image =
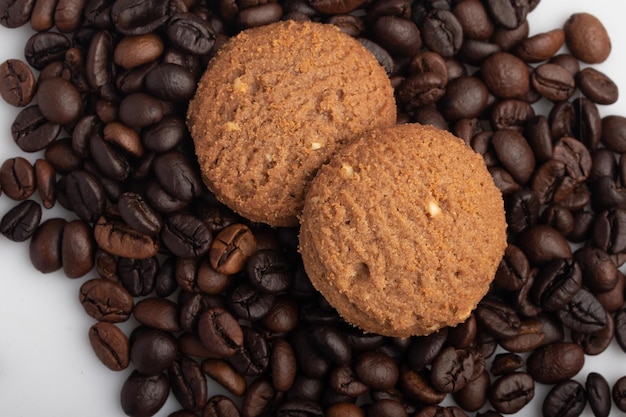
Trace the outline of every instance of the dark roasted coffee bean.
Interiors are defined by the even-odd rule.
[[[549,123],[546,117],[542,115],[538,115],[528,120],[525,130],[525,136],[535,155],[536,160],[543,161],[550,159],[552,156],[553,149]]]
[[[364,33],[365,29],[365,24],[362,18],[357,16],[349,15],[335,15],[329,17],[327,23],[332,24],[336,26],[344,33],[352,37],[356,38],[360,36]]]
[[[211,307],[201,314],[198,323],[198,334],[203,344],[210,350],[216,354],[226,357],[234,355],[243,344],[244,335],[241,327],[234,317],[227,311],[222,308],[216,307]]]
[[[422,41],[420,31],[412,21],[399,17],[391,15],[385,15],[376,19],[372,25],[372,30],[375,37],[382,47],[394,55],[411,56],[415,55],[420,49],[422,45]]]
[[[298,306],[294,298],[284,296],[277,296],[270,310],[261,318],[261,323],[263,327],[273,333],[280,334],[286,333],[293,330],[297,325],[299,321],[298,310]]]
[[[68,174],[73,171],[78,170],[83,166],[83,161],[87,166],[87,162],[82,160],[74,151],[72,142],[70,138],[60,138],[53,141],[46,147],[44,154],[45,160],[49,162],[59,174]]]
[[[244,395],[246,390],[247,385],[246,380],[243,375],[238,372],[226,361],[218,359],[209,359],[204,360],[201,365],[202,370],[210,377],[235,395],[240,396]]]
[[[236,316],[245,320],[256,321],[262,319],[271,309],[274,303],[275,296],[272,294],[260,292],[246,282],[244,282],[236,287],[229,295],[230,306],[233,312]]]
[[[159,99],[175,102],[186,102],[191,98],[195,90],[196,81],[190,72],[180,65],[163,63],[154,67],[146,74],[145,83],[148,92]]]
[[[178,118],[166,116],[158,123],[142,129],[141,134],[141,140],[143,145],[147,149],[154,152],[165,152],[171,150],[181,143],[186,133],[184,122]]]
[[[503,165],[518,183],[523,184],[529,180],[535,168],[535,161],[533,152],[525,138],[518,132],[514,130],[498,130],[493,135],[491,142],[498,158]]]
[[[112,34],[107,31],[99,31],[93,37],[88,50],[85,63],[86,78],[92,90],[102,97],[108,100],[117,100],[118,94],[114,85],[113,61],[112,54],[113,56],[114,40]],[[117,1],[115,4],[122,3]]]
[[[603,307],[593,295],[593,294],[584,289],[580,289],[576,294],[564,308],[558,311],[559,318],[566,327],[570,328],[582,333],[589,333],[597,331],[606,325],[606,313]]]
[[[78,278],[83,276],[90,272],[94,265],[94,260],[96,247],[91,226],[83,220],[78,219],[68,222],[64,227],[61,246],[62,251],[61,255],[64,274],[70,278]]]
[[[98,322],[89,328],[89,340],[91,346],[99,360],[108,368],[114,371],[119,371],[127,368],[130,362],[129,349],[129,342],[127,337],[122,330],[114,324],[106,322]]]
[[[476,411],[482,408],[487,401],[490,384],[490,377],[488,371],[483,371],[477,378],[469,382],[460,390],[454,393],[453,392],[453,397],[457,404],[465,411]]]
[[[515,1],[505,1],[487,0],[486,5],[487,9],[496,23],[501,26],[508,29],[513,29],[519,27],[525,20],[527,15],[530,10],[529,2],[527,0]]]
[[[176,151],[161,153],[154,160],[153,167],[155,175],[159,182],[166,192],[178,199],[187,201],[194,197],[199,196],[203,188],[202,182],[199,172],[191,163],[185,155]]]
[[[467,348],[474,344],[474,342],[477,332],[477,323],[474,316],[470,315],[465,321],[450,329],[448,335],[446,342],[447,345],[457,348]]]
[[[618,280],[618,271],[616,266],[606,252],[601,249],[590,246],[587,246],[576,251],[574,255],[581,268],[583,278],[583,282],[588,289],[595,292],[603,292],[610,291],[616,284]]]
[[[566,100],[570,98],[574,91],[576,86],[574,80],[574,78],[568,70],[556,64],[545,63],[535,68],[531,75],[531,83],[535,90],[544,97],[553,101],[557,101]]]
[[[494,376],[498,376],[516,371],[523,367],[525,363],[524,359],[519,355],[512,353],[501,353],[496,355],[492,363],[491,368],[491,372]]]
[[[526,101],[513,99],[509,99],[496,102],[491,111],[490,119],[490,123],[493,129],[513,129],[522,132],[524,129],[528,121],[532,119],[535,115],[533,107]]]
[[[30,18],[35,1],[33,0],[17,0],[15,1],[4,1],[0,3],[0,24],[8,28],[14,28],[19,27],[27,23]]]
[[[131,227],[139,232],[154,236],[158,234],[162,226],[162,218],[155,210],[151,208],[143,198],[138,194],[130,192],[126,192],[120,196],[117,205],[121,218]]]
[[[168,373],[171,389],[174,395],[184,409],[191,411],[198,411],[202,409],[208,401],[207,382],[199,363],[187,356],[179,356],[168,369]]]
[[[483,3],[477,0],[469,0],[456,3],[453,9],[453,12],[457,18],[463,29],[463,34],[467,39],[488,40],[494,32],[495,27]]]
[[[33,73],[29,66],[21,60],[13,59],[9,59],[0,64],[0,96],[8,103],[14,106],[22,107],[28,105],[35,95],[36,83]]]
[[[531,353],[527,360],[527,370],[534,380],[541,383],[552,384],[567,380],[577,374],[584,365],[584,354],[583,350],[579,345],[569,342],[555,342],[543,346]]]
[[[378,399],[380,400],[375,400],[372,404],[368,406],[366,413],[366,417],[373,417],[377,416],[386,417],[408,417],[408,414],[403,403],[399,401],[392,399]]]
[[[158,374],[168,369],[174,362],[177,356],[178,350],[176,340],[171,333],[142,326],[138,326],[131,334],[129,338],[130,344],[130,359],[140,373],[147,375],[153,375]]]
[[[528,228],[535,225],[538,221],[540,204],[538,194],[531,190],[522,189],[511,193],[506,196],[504,200],[506,217],[509,230],[514,233],[519,233]]]
[[[438,9],[432,9],[421,23],[420,28],[423,44],[430,50],[439,54],[444,57],[451,57],[457,53],[461,47],[463,40],[463,28],[454,14],[448,10]]]
[[[266,25],[280,20],[283,16],[283,9],[279,3],[275,2],[269,2],[267,3],[261,4],[241,10],[236,19],[236,23],[239,28],[244,29]]]
[[[240,271],[244,268],[247,259],[255,252],[256,246],[256,241],[250,229],[243,224],[233,224],[221,230],[212,242],[209,254],[209,259],[214,270],[220,273],[228,275],[236,273]]]
[[[158,261],[153,257],[145,259],[137,259],[122,257],[117,261],[117,274],[122,285],[135,297],[144,296],[149,294],[153,291],[155,279],[158,268]]]
[[[330,371],[329,382],[330,387],[340,394],[355,398],[367,392],[369,388],[358,378],[351,366],[347,365],[343,365],[335,367]]]
[[[200,219],[190,214],[182,213],[178,213],[170,216],[165,219],[160,235],[162,241],[165,247],[175,255],[181,258],[195,258],[200,257],[208,253],[210,249],[212,241],[212,236],[205,224]]]
[[[66,52],[70,47],[70,41],[64,34],[53,32],[41,32],[31,36],[26,43],[24,52],[26,60],[32,67],[38,70],[42,70],[45,66],[51,62],[62,59]]]
[[[328,373],[330,369],[330,363],[312,343],[310,339],[310,335],[302,328],[298,327],[291,334],[290,342],[291,342],[297,360],[299,371],[306,377],[318,379],[325,377]]]
[[[95,176],[84,170],[76,170],[67,175],[65,184],[68,201],[73,211],[82,219],[89,222],[94,222],[101,216],[104,211],[106,203],[106,199],[102,185]]]
[[[49,122],[42,114],[38,106],[34,105],[23,109],[17,116],[11,127],[12,137],[21,150],[28,152],[34,152],[42,150],[56,139],[60,132],[61,126],[57,124]]]
[[[522,372],[514,372],[505,375],[495,380],[490,389],[489,400],[492,406],[499,412],[505,414],[512,414],[518,411],[531,401],[534,397],[534,383],[533,378],[529,374]]]
[[[474,361],[468,350],[462,349],[456,349],[452,347],[446,347],[437,356],[432,364],[431,373],[431,381],[435,389],[441,392],[456,392],[465,386],[472,378],[475,372],[474,365]]]
[[[576,84],[587,98],[597,104],[601,104],[605,105],[612,104],[618,100],[618,88],[614,82],[605,74],[591,67],[587,67],[576,74]]]
[[[148,33],[158,28],[168,20],[169,2],[130,0],[117,0],[112,5],[110,13],[112,22],[117,30],[124,35],[136,35]]]
[[[626,377],[620,377],[614,384],[612,390],[612,397],[615,404],[620,411],[626,412]]]
[[[273,411],[277,404],[277,396],[278,394],[267,377],[263,377],[257,379],[251,383],[245,395],[241,406],[242,416],[262,416]]]
[[[597,148],[601,138],[601,125],[602,123],[598,108],[592,101],[583,97],[579,97],[572,102],[576,116],[576,122],[574,130],[574,136],[586,145],[590,152]]]
[[[372,53],[380,64],[385,70],[389,74],[394,72],[395,65],[394,61],[392,57],[383,47],[376,43],[366,38],[361,37],[357,39],[362,45]]]
[[[397,97],[399,102],[407,107],[407,109],[412,109],[433,104],[439,100],[444,94],[446,81],[443,75],[433,72],[422,72],[406,78],[400,85],[397,90]]]
[[[325,409],[326,417],[365,417],[365,414],[361,407],[358,406],[349,402],[339,402]]]
[[[621,153],[626,152],[626,117],[615,115],[609,115],[602,118],[601,131],[601,142],[608,148],[616,152],[620,152]]]
[[[471,76],[460,76],[450,81],[446,87],[445,93],[437,104],[442,114],[447,120],[456,120],[464,118],[471,118],[479,116],[486,108],[488,103],[489,93],[485,84],[482,80],[477,77]]]
[[[614,288],[610,291],[605,292],[601,293],[596,293],[596,298],[604,308],[608,312],[614,312],[620,309],[624,302],[624,291],[626,284],[626,277],[620,270],[618,273],[618,281]]]
[[[128,416],[150,416],[156,414],[161,408],[165,402],[170,392],[170,386],[167,377],[163,373],[147,376],[135,370],[128,377],[125,381],[122,387],[120,396],[122,409]]]
[[[203,412],[202,417],[240,417],[239,407],[229,398],[225,396],[221,395],[213,395],[208,401],[204,408]],[[179,417],[177,416],[168,416],[171,417]],[[194,416],[197,414],[193,414]]]
[[[542,412],[545,417],[577,417],[581,414],[586,404],[586,395],[583,386],[579,383],[572,380],[561,382],[550,389],[544,400],[542,407]]]
[[[146,186],[145,193],[145,197],[148,202],[154,209],[163,214],[166,213],[173,213],[182,210],[188,205],[188,201],[181,200],[171,195],[165,191],[158,181],[154,180],[149,180]]]
[[[39,225],[42,213],[41,206],[33,200],[25,200],[20,203],[8,211],[2,218],[0,222],[0,233],[9,239],[16,242],[22,242],[28,240],[33,234]]]
[[[27,160],[21,157],[14,157],[4,161],[0,168],[0,189],[10,198],[17,201],[27,200],[35,191],[36,183],[34,169],[31,163]]]
[[[106,177],[116,181],[123,181],[129,176],[131,168],[128,160],[121,149],[104,140],[101,135],[97,134],[91,137],[89,143],[89,151],[95,164],[101,173]]]
[[[567,259],[572,257],[571,249],[564,237],[553,228],[545,225],[535,225],[524,230],[519,238],[518,246],[522,249],[527,256],[530,263],[535,266],[541,266],[545,265],[554,259]]]
[[[533,287],[533,300],[546,311],[557,311],[564,307],[576,294],[580,289],[582,285],[582,273],[579,265],[576,261],[569,259],[554,259],[540,270],[535,280]]]
[[[180,331],[180,326],[178,322],[178,314],[177,305],[173,302],[165,298],[155,297],[151,297],[143,299],[136,304],[133,310],[133,315],[138,322],[146,326],[156,329],[168,332],[176,332]]]
[[[164,115],[164,111],[162,103],[152,96],[141,92],[132,93],[124,97],[120,103],[120,120],[125,124],[131,127],[138,128],[142,128],[157,123],[163,119]]]
[[[352,352],[347,339],[341,331],[336,327],[327,323],[314,324],[311,330],[311,338],[316,347],[327,357],[335,363],[339,365],[348,363],[352,357]]]
[[[611,409],[611,391],[607,380],[601,375],[595,372],[590,372],[587,376],[585,384],[586,397],[595,417],[608,417]]]
[[[507,338],[517,336],[521,325],[521,321],[515,310],[502,302],[490,299],[484,299],[478,305],[474,313],[479,324],[489,332],[498,338]]]
[[[210,52],[215,42],[215,35],[209,22],[204,20],[192,13],[178,13],[170,17],[168,22],[166,31],[167,37],[173,46],[182,51],[197,55],[202,55]]]
[[[573,330],[571,334],[571,338],[573,342],[579,344],[584,350],[585,354],[592,355],[597,355],[603,352],[609,345],[613,339],[615,331],[614,321],[612,315],[607,312],[606,317],[606,322],[605,326],[596,332],[588,333],[581,333]]]
[[[400,374],[400,386],[403,392],[410,400],[425,404],[438,404],[444,400],[447,394],[436,390],[432,384],[430,370],[426,369],[418,371],[411,370],[406,368],[402,368]]]
[[[95,278],[87,281],[80,287],[80,301],[87,314],[100,321],[104,321],[113,323],[120,322],[127,320],[132,311],[133,305],[133,297],[119,284],[103,278]]]
[[[274,250],[262,250],[254,253],[247,259],[245,270],[251,284],[259,290],[267,292],[279,292],[288,288],[293,278],[293,274],[291,266],[285,258],[283,254]]]
[[[283,339],[275,339],[273,347],[271,351],[270,363],[272,383],[277,391],[288,391],[293,385],[297,372],[296,356],[290,343]]]
[[[41,223],[34,232],[29,243],[29,255],[31,262],[35,269],[43,273],[47,273],[55,271],[62,267],[62,242],[63,232],[67,221],[61,218],[51,218]]]
[[[82,100],[79,91],[73,84],[61,77],[54,77],[46,79],[39,83],[37,90],[36,97],[40,111],[45,118],[51,123],[63,125],[69,124],[77,120],[81,113],[82,109]]]
[[[135,130],[117,122],[109,122],[103,127],[102,138],[105,142],[109,143],[120,149],[133,157],[140,158],[144,155],[144,151],[141,144],[139,135]]]
[[[151,62],[160,57],[164,50],[164,44],[162,39],[157,35],[153,33],[148,33],[141,35],[124,37],[115,45],[113,58],[115,63],[125,69],[135,68]]]

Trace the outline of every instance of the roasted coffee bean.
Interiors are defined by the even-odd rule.
[[[86,77],[91,89],[101,97],[110,100],[118,101],[118,93],[115,87],[114,82],[115,75],[113,71],[113,56],[114,40],[112,34],[107,31],[100,31],[95,33],[89,45],[85,62]]]
[[[94,237],[100,248],[114,255],[123,257],[139,259],[145,259],[155,256],[159,249],[159,244],[157,240],[150,236],[136,231],[123,222],[101,216],[94,226]]]
[[[113,59],[115,63],[125,69],[135,68],[153,61],[160,57],[164,50],[164,44],[162,39],[157,35],[153,33],[148,33],[140,35],[124,37],[115,45]]]
[[[483,371],[477,378],[469,382],[460,390],[454,393],[453,397],[457,404],[465,411],[476,411],[482,408],[487,401],[490,384],[490,377],[488,371]]]
[[[609,115],[602,118],[601,132],[602,130],[601,141],[607,148],[620,153],[626,152],[626,117],[615,115]]]
[[[36,184],[37,191],[43,206],[49,208],[53,207],[56,201],[56,172],[50,163],[43,159],[36,160],[34,165]]]
[[[261,322],[262,326],[267,330],[273,333],[282,334],[292,331],[297,326],[299,321],[298,310],[298,306],[296,302],[293,298],[279,295],[275,300],[269,311],[262,317]]]
[[[541,383],[552,384],[564,381],[576,375],[584,365],[584,354],[583,350],[579,345],[569,342],[555,342],[543,346],[531,353],[527,360],[527,370],[534,380]]]
[[[141,140],[144,147],[149,150],[155,152],[165,152],[171,150],[181,143],[186,134],[184,122],[178,118],[166,116],[158,123],[142,129],[141,134]]]
[[[559,318],[566,327],[570,328],[582,333],[589,333],[597,331],[606,325],[606,313],[604,309],[597,299],[591,293],[584,289],[580,289],[565,307],[558,311]]]
[[[222,308],[216,307],[210,307],[199,317],[198,326],[198,334],[203,344],[211,351],[218,355],[226,357],[234,355],[243,344],[244,335],[241,327],[234,317],[227,311]]]
[[[330,371],[329,382],[330,387],[340,394],[355,398],[367,392],[369,388],[358,378],[351,366],[347,365],[343,365],[335,367]]]
[[[431,370],[431,381],[435,389],[441,392],[449,393],[458,391],[466,385],[472,378],[475,372],[474,361],[468,350],[462,349],[456,349],[452,347],[448,347],[441,350],[433,362]]]
[[[586,404],[586,395],[583,386],[579,383],[572,380],[561,382],[550,389],[544,400],[542,407],[542,412],[544,416],[549,417],[563,416],[564,417],[575,417],[581,414]]]
[[[489,332],[498,338],[507,338],[517,336],[521,325],[521,321],[515,310],[502,302],[490,299],[483,299],[477,307],[474,313],[477,320],[480,325]]]
[[[384,48],[378,44],[366,38],[361,37],[357,39],[362,45],[372,53],[380,64],[385,70],[389,74],[393,73],[395,68],[395,64],[393,59],[391,55]]]
[[[605,74],[591,67],[587,67],[576,74],[576,84],[584,95],[594,103],[607,105],[616,102],[618,98],[618,88],[612,80]]]
[[[133,297],[119,284],[103,278],[95,278],[87,281],[80,287],[80,301],[87,314],[100,321],[115,323],[124,321],[128,319],[132,311],[133,305]]]
[[[541,269],[537,275],[533,288],[533,300],[546,311],[557,311],[567,305],[581,288],[582,284],[582,272],[579,264],[575,261],[571,259],[554,259]]]
[[[492,406],[499,412],[505,414],[512,414],[517,412],[534,398],[534,383],[533,378],[529,374],[522,372],[514,372],[505,375],[495,380],[490,388],[489,399]]]
[[[240,417],[240,413],[237,405],[229,398],[225,396],[221,395],[213,395],[208,401],[204,408],[203,412],[202,417]],[[177,416],[169,416],[172,417],[179,417]]]
[[[241,407],[242,415],[245,416],[261,416],[273,411],[276,406],[277,395],[279,395],[273,387],[268,378],[264,377],[257,379],[251,383],[243,399]]]
[[[290,341],[294,350],[299,370],[304,376],[316,379],[320,379],[326,376],[330,369],[330,363],[312,343],[310,339],[310,335],[302,328],[298,327],[291,333]]]
[[[280,252],[273,250],[262,250],[254,253],[249,257],[246,263],[245,270],[249,280],[252,285],[261,291],[270,292],[279,292],[288,288],[293,279],[291,266],[285,258]]]
[[[149,180],[146,186],[145,193],[145,197],[148,202],[154,209],[163,214],[168,213],[173,213],[181,210],[188,206],[188,202],[177,198],[171,195],[165,191],[158,181],[154,180]]]
[[[179,320],[182,330],[192,333],[197,331],[198,326],[198,322],[202,314],[209,309],[216,307],[223,308],[225,305],[223,298],[216,296],[211,296],[197,293],[191,294],[187,292],[184,292],[179,295],[178,305],[179,303]]]
[[[498,130],[493,135],[491,141],[498,159],[518,183],[523,184],[529,180],[533,173],[535,166],[535,161],[533,152],[530,146],[521,133],[514,130]]]
[[[230,275],[238,272],[244,268],[247,259],[255,252],[256,246],[256,241],[250,229],[246,226],[242,224],[233,224],[221,230],[213,241],[210,248],[209,257],[213,269],[219,273]]]
[[[453,11],[463,29],[463,34],[465,38],[481,40],[485,41],[489,39],[493,33],[495,29],[494,25],[488,14],[487,10],[481,2],[477,0],[461,1],[454,6]]]
[[[545,334],[541,331],[542,323],[540,320],[532,319],[530,320],[522,321],[518,334],[510,338],[505,338],[500,340],[500,345],[508,351],[515,353],[531,352],[543,344],[545,339]]]
[[[42,114],[38,106],[34,105],[23,109],[17,116],[11,127],[12,137],[20,149],[26,152],[34,152],[42,150],[56,139],[60,132],[61,126],[57,124],[49,122]]]
[[[588,333],[581,333],[573,330],[571,334],[571,338],[573,342],[579,344],[584,350],[585,354],[592,355],[597,355],[603,352],[609,345],[613,339],[615,331],[614,321],[612,315],[607,312],[606,317],[606,322],[605,326],[596,332]]]
[[[0,222],[0,233],[9,239],[16,242],[22,242],[28,240],[33,234],[40,224],[42,212],[41,207],[37,202],[30,200],[25,200],[20,203],[8,211],[2,218]]]
[[[496,52],[487,58],[481,65],[481,77],[485,83],[490,93],[502,98],[520,98],[526,96],[530,87],[530,75],[526,64],[519,58],[509,53],[503,52]]]
[[[516,371],[523,367],[525,364],[525,360],[519,355],[512,353],[498,353],[495,357],[492,363],[490,371],[494,376],[498,376]]]
[[[525,19],[530,9],[529,3],[527,0],[517,1],[507,1],[487,0],[486,5],[487,9],[496,23],[501,26],[508,29],[514,29],[520,26]]]
[[[600,177],[594,183],[594,192],[592,195],[592,203],[597,211],[614,208],[626,208],[626,191],[621,187],[619,187],[615,180],[609,177]]]
[[[215,35],[211,26],[208,22],[204,20],[192,13],[178,13],[170,17],[168,22],[166,31],[167,37],[173,46],[182,51],[197,55],[202,55],[210,52],[215,42]]]
[[[91,226],[83,220],[78,219],[68,222],[64,227],[61,245],[61,255],[64,274],[70,278],[78,278],[83,276],[90,272],[94,265],[94,260],[96,247]]]
[[[85,170],[75,170],[66,176],[65,191],[70,205],[72,209],[79,217],[88,222],[95,222],[104,212],[106,203],[106,199],[103,187],[96,177]]]
[[[127,337],[122,330],[114,324],[106,322],[98,322],[89,328],[89,340],[91,346],[99,360],[108,368],[114,371],[119,371],[127,368],[130,362],[129,349],[129,342]]]
[[[157,123],[163,119],[164,115],[164,111],[163,104],[158,100],[152,96],[142,92],[132,93],[124,97],[120,103],[119,113],[121,122],[131,127],[138,128],[142,128]]]
[[[461,47],[463,40],[463,28],[454,14],[448,10],[438,9],[432,9],[421,23],[420,29],[422,40],[425,46],[430,50],[439,54],[443,57],[451,57],[457,53]]]
[[[431,375],[429,370],[425,369],[418,371],[411,370],[405,367],[400,370],[400,380],[399,380],[402,391],[410,400],[425,404],[439,404],[444,400],[447,394],[436,390],[431,383]]]
[[[205,224],[199,219],[191,214],[181,213],[177,213],[166,218],[160,233],[161,240],[166,248],[172,252],[175,256],[182,258],[195,258],[200,257],[208,253],[211,247],[212,240],[212,236]]]
[[[59,174],[63,175],[72,173],[74,171],[87,166],[87,161],[83,161],[74,151],[72,141],[70,138],[60,138],[53,141],[45,147],[44,156],[45,160],[49,162]]]
[[[26,60],[32,67],[38,70],[42,70],[49,63],[62,59],[67,50],[70,48],[70,41],[64,34],[53,32],[41,32],[33,35],[29,38],[25,46],[24,52]]]
[[[365,417],[365,414],[361,407],[351,403],[347,402],[341,402],[332,405],[325,409],[326,417]]]
[[[178,314],[177,305],[173,302],[165,298],[154,297],[145,298],[140,301],[134,306],[133,315],[138,322],[148,327],[167,332],[176,332],[180,331],[180,326],[178,322]]]
[[[598,108],[592,101],[583,97],[577,97],[572,103],[576,116],[576,123],[574,129],[574,136],[586,145],[590,152],[591,151],[595,150],[600,142],[601,136],[601,125],[602,123]]]
[[[507,29],[501,26],[497,25],[491,38],[492,41],[501,47],[503,51],[509,51],[520,42],[527,38],[529,31],[529,25],[527,20],[524,20],[519,26],[514,29]]]
[[[561,28],[534,35],[520,42],[515,48],[515,54],[527,63],[538,63],[549,59],[563,46],[565,39],[565,33]]]
[[[525,130],[525,136],[535,155],[536,160],[541,161],[545,161],[551,158],[553,150],[552,141],[550,130],[549,123],[546,117],[542,115],[538,115],[528,120]]]
[[[244,395],[246,391],[247,383],[243,375],[238,372],[227,362],[223,360],[210,358],[204,360],[201,365],[202,370],[210,377],[217,382],[223,387],[235,395],[240,396]]]
[[[177,344],[176,340],[172,334],[167,332],[142,326],[138,326],[131,334],[129,338],[130,344],[130,359],[140,373],[147,375],[156,375],[166,370],[173,364],[178,352]]]
[[[34,169],[31,163],[27,160],[21,157],[16,157],[5,160],[0,167],[0,187],[9,198],[18,201],[26,200],[35,192],[36,184]]]
[[[204,407],[208,400],[207,384],[206,379],[198,362],[187,356],[179,356],[168,369],[168,375],[172,392],[183,408],[190,411],[199,411]]]
[[[576,250],[574,256],[581,268],[583,278],[583,282],[588,289],[595,292],[601,292],[610,291],[616,284],[618,280],[618,271],[616,266],[606,252],[601,249],[589,246]]]
[[[545,265],[554,259],[568,259],[572,257],[571,249],[564,237],[553,228],[545,225],[535,225],[524,230],[520,236],[518,245],[524,252],[527,256],[530,263],[534,266],[541,266]]]
[[[138,259],[123,257],[119,257],[117,264],[117,274],[122,285],[135,297],[148,295],[153,291],[154,287],[155,279],[158,268],[158,262],[154,257],[143,259]]]
[[[312,0],[308,3],[316,10],[321,13],[328,14],[338,14],[349,13],[357,9],[362,6],[366,2],[363,0],[351,0],[347,1],[327,0]]]
[[[39,83],[37,90],[36,97],[40,111],[45,118],[50,122],[55,124],[66,125],[76,121],[80,115],[82,110],[82,100],[79,91],[73,84],[61,77],[54,77],[46,79]]]
[[[511,99],[496,102],[491,111],[490,120],[490,124],[493,129],[513,129],[522,132],[524,129],[528,121],[532,119],[535,115],[534,109],[527,101]]]
[[[114,25],[116,30],[125,35],[138,35],[151,32],[159,27],[167,21],[168,15],[169,3],[164,3],[157,1],[119,0],[113,3],[110,12],[111,16],[111,20]]]
[[[450,329],[448,335],[446,342],[447,345],[457,348],[467,348],[473,345],[477,332],[477,323],[474,316],[470,315],[465,321]]]
[[[342,333],[339,328],[327,323],[314,324],[311,330],[311,338],[316,347],[328,358],[338,365],[346,364],[352,359],[352,352],[347,339]]]
[[[576,13],[571,15],[564,25],[565,37],[566,44],[568,48],[575,57],[584,62],[591,64],[603,62],[609,56],[611,49],[611,42],[605,27],[596,17],[588,13]]]
[[[603,376],[595,372],[590,372],[587,376],[585,384],[586,397],[591,409],[596,417],[608,417],[611,409],[611,391],[608,383]]]
[[[366,413],[367,417],[381,416],[388,417],[408,417],[408,414],[403,403],[399,401],[392,399],[381,399],[379,400],[375,400],[372,404],[368,406]]]
[[[439,101],[438,106],[441,113],[447,120],[456,120],[464,118],[471,118],[479,116],[487,107],[489,92],[486,85],[480,78],[472,76],[460,76],[450,81],[446,87],[445,93]]]
[[[617,380],[613,386],[612,391],[612,397],[615,404],[620,411],[626,412],[626,377],[622,377]]]
[[[420,49],[422,45],[422,39],[419,30],[413,21],[391,15],[384,15],[376,19],[372,25],[372,30],[374,35],[379,41],[381,46],[394,55],[411,56],[415,55]]]
[[[103,132],[102,139],[106,142],[111,144],[133,157],[139,158],[143,157],[144,151],[141,144],[139,135],[135,130],[117,122],[108,122],[103,128]],[[94,159],[96,156],[94,153]]]
[[[539,216],[540,203],[538,194],[531,190],[522,189],[513,192],[505,196],[504,200],[506,217],[509,230],[514,233],[519,233],[537,223]]]
[[[444,95],[445,91],[446,80],[443,75],[435,72],[422,72],[406,78],[399,86],[397,92],[398,101],[409,109],[418,108],[422,106],[427,106],[435,103]]]
[[[53,272],[62,268],[62,243],[63,233],[67,220],[60,218],[51,218],[41,223],[34,232],[29,243],[29,255],[31,262],[35,269],[43,273]]]
[[[20,60],[14,59],[10,59],[3,62],[0,66],[0,96],[8,103],[14,106],[22,107],[28,105],[34,97],[36,88],[36,82],[32,71],[28,65]]]
[[[144,375],[135,369],[128,377],[125,381],[122,387],[120,396],[122,409],[128,416],[150,416],[156,414],[161,408],[165,402],[170,392],[170,386],[167,377],[162,373],[154,375]]]
[[[256,321],[260,320],[270,311],[274,303],[275,298],[274,294],[260,292],[246,282],[237,286],[229,295],[230,306],[233,312],[237,317],[245,320]]]
[[[279,3],[273,2],[269,2],[267,3],[261,4],[241,10],[236,19],[236,24],[239,28],[244,29],[266,25],[280,20],[283,16],[283,9]]]
[[[571,97],[576,87],[574,78],[568,70],[556,64],[545,63],[535,68],[531,75],[531,84],[536,91],[544,97],[550,100],[555,101],[567,100]]]
[[[158,234],[162,226],[162,218],[138,193],[126,192],[120,196],[117,205],[121,218],[131,227],[141,233],[153,236]]]
[[[27,23],[30,18],[34,4],[34,0],[17,0],[15,1],[4,1],[0,3],[0,24],[8,28],[14,28],[19,27]]]
[[[185,67],[172,63],[164,63],[151,68],[145,77],[145,82],[146,88],[150,94],[160,99],[173,102],[187,102],[192,96],[195,90],[196,81],[191,73]]]
[[[155,175],[159,182],[166,192],[178,199],[187,201],[194,197],[199,196],[202,190],[202,182],[198,170],[193,166],[186,156],[179,152],[175,151],[160,153],[154,160],[153,167]]]

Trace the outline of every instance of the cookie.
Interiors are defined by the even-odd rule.
[[[465,320],[488,290],[506,246],[506,224],[502,198],[481,157],[450,133],[428,126],[408,124],[374,131],[338,151],[328,163],[321,168],[308,189],[301,219],[300,249],[305,269],[313,284],[347,321],[367,331],[392,336],[426,335],[444,326],[453,326]]]
[[[335,26],[317,23],[285,21],[245,31],[228,41],[209,63],[189,106],[187,120],[204,180],[208,188],[225,204],[248,219],[276,226],[296,226],[304,201],[304,190],[319,168],[338,149],[371,129],[395,125],[396,110],[392,87],[385,71],[372,54],[356,40],[342,33]]]

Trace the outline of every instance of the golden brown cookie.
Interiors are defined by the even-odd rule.
[[[211,61],[202,77],[188,111],[188,123],[205,183],[221,201],[237,212],[254,221],[264,222],[274,226],[295,226],[303,205],[305,187],[319,168],[337,149],[370,129],[395,125],[396,111],[392,88],[385,72],[373,55],[356,40],[342,33],[334,26],[315,23],[299,23],[287,21],[247,30],[228,41]]]
[[[443,327],[464,321],[487,291],[506,247],[506,224],[502,198],[480,156],[453,135],[430,126],[408,124],[372,132],[338,151],[327,165],[322,167],[308,189],[301,221],[300,248],[306,271],[314,285],[347,321],[367,331],[392,336],[424,335]]]

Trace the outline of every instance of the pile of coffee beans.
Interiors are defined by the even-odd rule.
[[[626,116],[600,116],[599,106],[615,103],[619,90],[609,76],[592,67],[606,59],[612,47],[603,24],[592,15],[579,12],[549,31],[530,36],[527,17],[540,1],[527,0],[206,0],[0,0],[0,24],[12,28],[29,25],[34,29],[24,48],[24,55],[0,64],[0,94],[8,104],[22,108],[10,128],[13,139],[22,152],[0,164],[0,187],[5,197],[17,202],[0,220],[0,233],[10,240],[28,243],[30,260],[39,272],[63,271],[67,277],[83,279],[77,299],[94,322],[87,337],[101,364],[115,371],[132,369],[120,390],[121,408],[129,416],[152,416],[172,394],[181,406],[171,417],[297,416],[360,417],[494,416],[516,413],[534,399],[536,383],[552,385],[542,401],[543,416],[578,416],[587,406],[595,416],[606,416],[616,409],[626,412],[626,376],[610,384],[600,373],[579,374],[587,356],[603,353],[614,340],[626,351],[625,275],[619,270],[626,259]],[[509,244],[490,291],[465,323],[423,337],[393,338],[364,333],[346,324],[310,284],[298,256],[298,229],[275,229],[245,220],[219,203],[203,185],[185,122],[186,105],[207,62],[228,38],[243,30],[283,19],[312,20],[334,25],[360,40],[386,69],[396,92],[400,122],[428,123],[452,131],[482,156],[505,200]],[[66,215],[50,218],[45,210],[60,206]],[[219,383],[229,395],[211,393],[210,385]]]

